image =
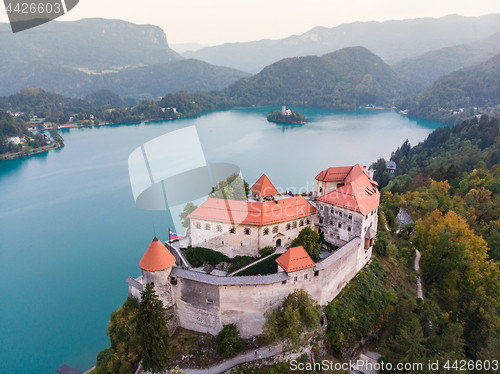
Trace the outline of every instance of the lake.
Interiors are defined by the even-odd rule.
[[[35,156],[0,163],[0,282],[1,286],[0,319],[0,373],[54,373],[63,363],[84,371],[95,365],[96,354],[109,345],[106,329],[110,313],[118,308],[128,295],[127,276],[140,276],[138,263],[155,234],[162,240],[166,240],[168,227],[175,227],[167,212],[141,210],[135,205],[129,180],[128,158],[133,150],[150,140],[183,127],[196,125],[207,162],[229,162],[239,166],[245,179],[252,184],[265,172],[278,189],[288,190],[293,187],[315,190],[314,177],[322,170],[330,166],[369,165],[382,157],[389,158],[391,153],[407,139],[414,145],[421,141],[434,129],[443,125],[433,122],[408,118],[388,110],[362,110],[347,112],[309,108],[291,108],[304,114],[309,123],[302,125],[281,125],[267,122],[266,115],[278,107],[264,107],[210,112],[196,118],[139,124],[63,129],[61,133],[65,140],[65,147]]]

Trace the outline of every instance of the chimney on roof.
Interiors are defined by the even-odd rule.
[[[363,172],[366,173],[367,173],[367,166],[363,166]]]
[[[372,167],[369,171],[369,176],[370,180],[373,180],[374,173],[374,169]]]

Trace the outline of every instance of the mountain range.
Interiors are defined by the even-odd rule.
[[[73,97],[82,97],[101,89],[109,89],[120,95],[141,98],[155,99],[168,93],[183,90],[193,92],[222,89],[242,77],[250,74],[223,67],[214,66],[201,61],[187,60],[169,48],[165,34],[161,28],[151,25],[139,25],[119,20],[109,20],[96,18],[70,22],[50,22],[38,27],[35,31],[29,31],[13,34],[8,24],[0,24],[0,50],[6,51],[0,55],[0,96],[13,94],[26,87],[41,87],[48,91]]]
[[[413,57],[437,49],[472,42],[489,36],[500,31],[500,14],[491,14],[477,17],[466,17],[455,15],[449,15],[438,19],[432,18],[423,18],[403,20],[394,20],[382,22],[356,22],[348,24],[343,24],[332,28],[316,27],[301,35],[295,35],[279,40],[272,40],[266,39],[258,41],[241,43],[227,43],[216,46],[203,48],[193,52],[188,51],[183,53],[184,57],[198,59],[216,65],[226,66],[253,73],[257,72],[266,66],[287,57],[295,57],[313,55],[320,55],[351,46],[363,46],[382,58],[386,63],[393,64],[403,59]]]
[[[500,52],[500,32],[492,35],[487,38],[470,43],[443,48],[425,53],[415,57],[402,60],[392,66],[398,74],[419,83],[425,87],[430,85],[437,79],[442,76],[463,68],[481,63],[491,58]]]

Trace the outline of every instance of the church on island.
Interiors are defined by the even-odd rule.
[[[211,197],[190,214],[189,240],[192,246],[209,248],[231,257],[240,256],[259,256],[259,251],[266,247],[275,248],[277,253],[283,253],[276,259],[278,272],[268,275],[247,276],[208,274],[201,269],[193,269],[179,248],[168,243],[164,244],[156,238],[152,241],[139,263],[142,275],[136,279],[128,277],[129,295],[139,298],[145,284],[152,283],[165,307],[171,333],[178,326],[191,330],[216,334],[227,324],[235,323],[244,338],[260,334],[265,321],[265,312],[281,304],[284,298],[298,288],[304,289],[321,305],[327,305],[371,258],[373,245],[376,238],[380,196],[372,171],[358,164],[348,167],[332,167],[322,171],[316,177],[316,191],[300,194],[280,193],[264,173],[250,188],[251,194],[247,201],[226,200]],[[291,243],[306,225],[318,233],[323,233],[325,241],[339,248],[333,251],[323,244],[320,261],[314,262],[302,247],[290,247]]]

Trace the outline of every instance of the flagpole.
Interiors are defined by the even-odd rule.
[[[171,247],[170,234],[170,228],[168,228],[168,242]]]

